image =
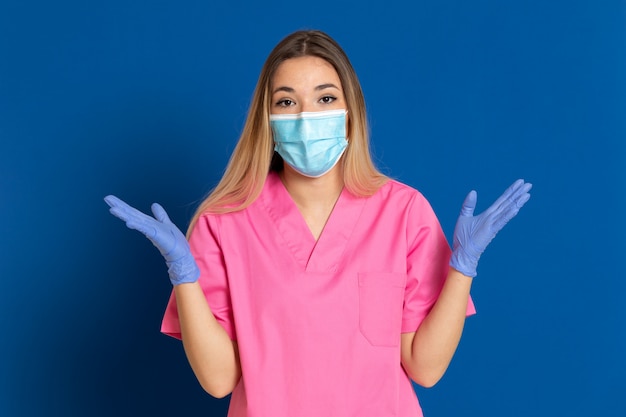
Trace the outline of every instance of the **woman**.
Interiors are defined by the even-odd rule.
[[[232,394],[228,416],[422,416],[410,379],[426,387],[434,385],[444,373],[459,342],[466,316],[475,312],[469,293],[480,255],[495,235],[529,198],[530,185],[518,179],[487,211],[475,217],[476,192],[470,192],[465,201],[455,229],[452,253],[438,221],[426,199],[418,191],[382,175],[374,167],[369,152],[364,99],[356,74],[341,47],[327,35],[318,31],[298,31],[286,37],[271,52],[261,72],[244,129],[221,181],[198,209],[189,226],[189,243],[158,204],[153,205],[154,218],[143,214],[111,195],[106,198],[112,213],[149,237],[165,257],[174,289],[163,320],[162,332],[182,339],[189,362],[202,387],[215,398]]]

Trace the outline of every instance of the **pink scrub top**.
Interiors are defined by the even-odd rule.
[[[259,198],[244,210],[227,214],[201,216],[192,233],[189,244],[201,271],[200,283],[213,314],[233,340],[238,342],[242,376],[231,397],[228,417],[392,417],[419,417],[422,412],[410,380],[401,365],[400,333],[416,331],[438,297],[449,268],[450,248],[431,206],[419,192],[399,182],[390,181],[371,197],[357,198],[344,189],[319,239],[315,239],[277,174],[270,173]],[[181,338],[175,299],[173,292],[162,323],[162,333]],[[467,310],[468,315],[476,312],[470,297]]]

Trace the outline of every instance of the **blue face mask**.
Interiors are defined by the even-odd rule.
[[[275,150],[290,166],[303,175],[315,178],[322,176],[333,168],[337,163],[347,146],[346,133],[346,109],[315,112],[304,112],[296,114],[290,114],[270,115],[270,123],[274,134]]]

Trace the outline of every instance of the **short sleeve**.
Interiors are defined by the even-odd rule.
[[[407,280],[403,310],[402,333],[415,332],[437,300],[449,271],[449,262],[451,255],[451,250],[440,224],[432,208],[426,199],[421,194],[417,193],[408,213],[407,226]],[[475,314],[475,310],[471,296],[468,300],[467,315]]]
[[[216,319],[225,330],[231,339],[235,341],[235,332],[234,328],[228,278],[220,243],[218,217],[211,215],[205,215],[200,217],[191,233],[189,241],[191,251],[200,270],[199,282],[211,310]],[[180,339],[181,333],[176,302],[175,292],[172,291],[162,322],[161,331],[165,334]]]

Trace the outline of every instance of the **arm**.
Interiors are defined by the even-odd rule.
[[[465,276],[451,267],[440,295],[432,309],[416,331],[412,333],[405,333],[401,335],[401,358],[402,364],[409,377],[417,383],[425,387],[431,387],[436,384],[445,372],[454,354],[460,340],[465,320],[472,278]]]
[[[110,213],[123,220],[129,228],[137,230],[144,234],[159,250],[166,262],[171,282],[174,288],[183,343],[188,360],[201,386],[210,394],[218,398],[226,396],[233,390],[241,375],[237,344],[231,340],[222,326],[218,323],[210,309],[198,280],[200,272],[185,236],[171,221],[162,207],[156,203],[152,207],[154,218],[140,212],[114,196],[108,196],[104,199],[111,208]]]
[[[174,287],[183,344],[187,357],[196,377],[201,385],[208,393],[217,398],[221,398],[231,393],[238,382],[241,375],[237,344],[231,340],[223,327],[219,324],[210,310],[200,285],[196,283],[182,284]]]
[[[430,387],[437,383],[445,372],[459,343],[464,325],[472,280],[476,275],[476,268],[480,256],[497,233],[510,219],[514,217],[531,196],[527,193],[533,185],[518,180],[506,190],[502,196],[486,211],[477,216],[473,215],[476,204],[476,191],[470,192],[464,202],[454,233],[453,253],[450,262],[450,269],[440,294],[432,309],[415,332],[401,335],[401,361],[406,372],[415,382],[426,387]]]

